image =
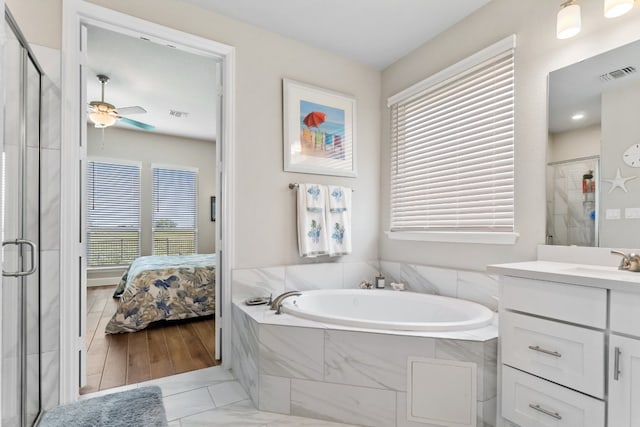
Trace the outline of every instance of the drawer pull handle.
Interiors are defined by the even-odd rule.
[[[529,407],[544,414],[554,418],[558,420],[562,419],[561,415],[557,412],[552,412],[543,408],[538,404],[531,404],[530,402]]]
[[[619,347],[615,347],[614,369],[614,380],[618,381],[621,372],[620,367],[620,361],[621,351]]]
[[[559,358],[563,356],[559,353],[558,352],[544,349],[538,346],[528,346],[529,349],[546,354]]]

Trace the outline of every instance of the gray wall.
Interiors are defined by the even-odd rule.
[[[547,162],[553,162],[570,160],[583,157],[600,156],[601,129],[599,124],[570,131],[549,134],[549,141]]]
[[[626,182],[627,193],[618,187],[610,193],[611,184],[607,182],[602,182],[600,218],[601,235],[601,246],[609,247],[630,248],[638,246],[638,236],[637,231],[640,224],[640,219],[625,219],[625,208],[640,208],[640,169],[631,167],[624,163],[622,155],[630,145],[640,143],[640,122],[637,115],[640,110],[640,83],[638,82],[606,91],[602,94],[602,142],[603,146],[601,162],[601,179],[613,179],[619,167],[622,177],[637,177]],[[604,214],[607,209],[620,209],[620,220],[607,220]]]
[[[636,7],[629,14],[617,19],[604,19],[601,1],[581,2],[583,31],[573,39],[557,40],[555,34],[556,15],[559,9],[559,2],[532,0],[494,0],[469,17],[384,70],[382,80],[382,98],[386,98],[513,33],[517,34],[516,63],[515,159],[516,198],[515,203],[516,231],[521,233],[516,245],[454,244],[389,240],[384,233],[389,227],[389,170],[388,166],[389,116],[386,108],[382,109],[382,141],[380,259],[458,268],[484,270],[487,264],[536,259],[536,245],[545,243],[545,173],[547,138],[547,75],[551,71],[637,39],[640,16],[640,8]]]
[[[89,158],[106,159],[118,159],[141,162],[141,255],[152,255],[152,238],[151,234],[152,218],[152,181],[151,164],[158,164],[172,166],[198,167],[198,253],[215,253],[215,223],[210,220],[210,197],[216,194],[216,179],[215,175],[216,155],[215,142],[191,139],[112,127],[102,130],[88,125],[87,137]]]

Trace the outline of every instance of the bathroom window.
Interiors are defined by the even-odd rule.
[[[152,166],[152,195],[153,255],[183,255],[197,253],[197,189],[198,173],[197,169],[174,167]]]
[[[123,266],[128,265],[140,255],[140,235],[141,221],[140,198],[140,164],[105,161],[88,161],[87,168],[87,261],[89,268]]]
[[[413,239],[407,236],[433,235],[423,240],[464,241],[484,243],[511,243],[515,242],[514,223],[514,35],[389,98],[388,103],[391,111],[390,218],[390,238]],[[489,234],[501,234],[498,239]]]

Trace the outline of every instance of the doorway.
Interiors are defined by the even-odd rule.
[[[87,123],[85,184],[80,199],[85,200],[87,300],[86,307],[86,385],[80,389],[81,395],[218,365],[215,355],[214,309],[215,251],[215,225],[210,199],[216,196],[216,96],[219,59],[188,52],[151,41],[146,34],[134,37],[87,24],[86,76],[89,119]],[[121,293],[115,291],[121,283],[128,289]]]
[[[229,313],[230,301],[230,272],[233,261],[232,238],[232,218],[229,214],[233,206],[232,189],[233,182],[227,170],[233,159],[233,77],[234,51],[232,47],[177,31],[81,1],[64,3],[63,16],[63,96],[65,100],[77,100],[66,103],[63,112],[63,141],[68,144],[62,146],[62,230],[63,240],[61,244],[61,317],[61,403],[71,402],[77,399],[80,384],[86,376],[84,361],[86,349],[86,324],[83,320],[86,309],[86,285],[83,281],[85,277],[87,243],[85,238],[86,216],[81,213],[82,202],[78,196],[82,181],[80,171],[87,165],[86,127],[82,127],[86,120],[86,95],[79,89],[85,85],[82,79],[92,77],[81,71],[86,53],[86,26],[94,26],[137,38],[142,37],[151,42],[192,53],[219,59],[220,63],[217,83],[218,93],[218,128],[216,140],[217,211],[216,232],[216,287],[215,296],[216,336],[216,355],[225,361],[230,350],[229,322],[221,322],[224,313]]]

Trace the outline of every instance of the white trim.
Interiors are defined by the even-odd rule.
[[[115,276],[113,277],[107,277],[95,278],[87,279],[87,287],[96,287],[109,285],[113,285],[117,284],[120,280],[122,276]]]
[[[403,90],[389,97],[387,101],[387,107],[402,101],[408,100],[412,97],[420,94],[426,90],[430,89],[452,77],[457,75],[477,65],[478,64],[516,47],[516,35],[511,35],[470,56]]]
[[[87,156],[87,161],[90,162],[106,163],[119,164],[131,166],[136,166],[141,169],[143,162],[134,160],[122,159],[94,156]]]
[[[519,237],[519,233],[513,232],[398,232],[386,231],[385,233],[389,239],[394,240],[422,241],[437,242],[464,243],[481,244],[514,245]]]
[[[173,170],[188,171],[192,172],[199,173],[199,168],[190,166],[179,165],[161,164],[157,163],[153,163],[149,166],[151,170],[156,169],[166,169]]]
[[[224,144],[223,157],[218,165],[221,170],[221,202],[224,215],[224,224],[217,223],[226,239],[216,248],[225,252],[224,260],[219,265],[222,297],[220,303],[225,313],[230,313],[231,271],[234,264],[234,225],[232,211],[234,203],[234,185],[233,177],[229,170],[234,165],[235,64],[235,48],[227,45],[153,23],[79,0],[63,0],[62,41],[62,108],[61,186],[61,261],[60,270],[61,284],[60,307],[60,404],[69,403],[78,400],[79,355],[77,349],[80,341],[74,332],[78,328],[79,274],[76,261],[81,254],[81,247],[77,244],[79,195],[79,166],[80,151],[75,143],[80,137],[80,78],[79,65],[81,61],[78,49],[81,25],[88,24],[137,37],[143,34],[155,42],[169,44],[189,52],[223,59],[224,103],[223,125],[226,130],[222,138],[217,138]],[[223,323],[223,366],[229,369],[231,360],[231,317]]]
[[[5,104],[5,90],[4,67],[4,53],[6,41],[5,24],[0,29],[0,111],[4,112]],[[0,114],[0,150],[4,154],[4,114]],[[4,237],[5,226],[4,221],[4,207],[3,200],[0,199],[0,234]],[[3,339],[2,329],[3,323],[2,313],[0,309],[0,355],[4,355],[2,343]],[[6,185],[2,178],[4,177],[4,162],[0,161],[0,188]],[[2,393],[2,388],[0,385],[0,420],[2,420]],[[5,11],[5,4],[4,0],[0,0],[0,7]],[[2,275],[0,275],[0,290],[2,289],[2,284],[3,280]],[[0,307],[2,307],[2,292],[0,291]],[[0,367],[0,384],[2,384],[2,370]],[[0,255],[0,260],[3,260],[3,256]]]

